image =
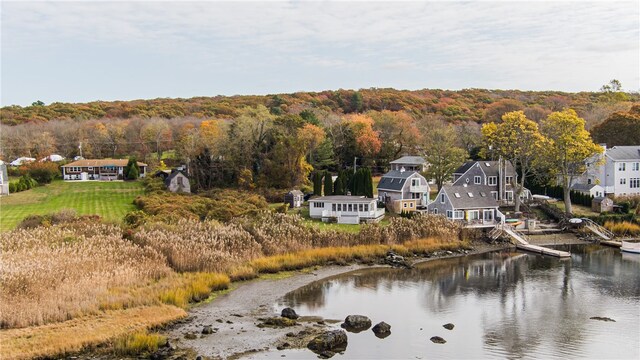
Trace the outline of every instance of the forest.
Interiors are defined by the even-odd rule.
[[[312,170],[337,172],[353,165],[369,167],[375,175],[387,171],[388,162],[404,154],[427,155],[437,149],[438,154],[454,149],[456,159],[477,158],[482,147],[482,124],[501,122],[502,114],[522,110],[527,118],[538,123],[554,112],[571,107],[585,121],[587,129],[596,131],[595,141],[614,144],[638,143],[633,131],[621,131],[620,123],[632,130],[637,123],[637,109],[629,111],[640,99],[640,94],[622,92],[620,88],[603,87],[600,91],[576,93],[470,89],[456,91],[430,90],[361,89],[255,96],[226,96],[104,102],[100,101],[81,104],[34,102],[30,107],[8,106],[1,109],[1,134],[0,157],[7,162],[21,156],[41,158],[51,154],[59,154],[69,159],[79,155],[89,158],[120,158],[133,156],[155,167],[162,161],[169,165],[195,165],[193,175],[204,188],[234,185],[249,188],[257,187],[282,189],[309,183],[309,175]],[[620,132],[630,139],[621,139]]]

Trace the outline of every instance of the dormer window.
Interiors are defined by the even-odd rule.
[[[474,198],[473,193],[469,192],[467,193],[470,198],[473,198],[473,196]]]
[[[460,198],[460,194],[458,193],[454,193],[454,195],[456,198]]]

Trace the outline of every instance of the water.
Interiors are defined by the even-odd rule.
[[[554,359],[577,358],[604,359],[640,359],[640,255],[624,254],[617,249],[588,245],[562,249],[573,252],[571,259],[561,259],[513,252],[502,252],[425,262],[412,271],[383,268],[361,270],[319,281],[287,294],[276,308],[291,306],[300,314],[321,316],[327,319],[341,319],[350,314],[367,315],[375,323],[385,321],[392,326],[391,336],[378,340],[370,330],[356,334],[348,333],[349,343],[346,351],[333,357],[348,359],[506,358],[511,359]],[[305,349],[254,354],[254,358],[288,358],[315,359],[316,355]],[[434,344],[429,339],[433,336],[442,336],[447,344]],[[591,320],[593,316],[613,318],[615,322]],[[441,326],[452,322],[456,327],[450,331]]]

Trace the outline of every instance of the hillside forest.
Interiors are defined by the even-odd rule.
[[[40,158],[57,153],[69,159],[80,154],[86,158],[121,158],[133,156],[155,167],[162,161],[170,165],[186,164],[206,172],[208,187],[242,185],[248,187],[288,188],[309,183],[309,174],[314,170],[337,172],[354,165],[368,167],[375,173],[386,172],[389,161],[406,154],[428,155],[431,149],[455,149],[458,158],[479,158],[482,145],[482,124],[502,122],[502,114],[522,110],[527,118],[539,124],[552,113],[570,108],[576,111],[595,141],[610,146],[640,144],[640,105],[640,95],[605,85],[600,91],[576,93],[470,89],[456,91],[428,90],[361,89],[255,96],[230,96],[81,103],[54,103],[46,105],[38,101],[27,107],[9,106],[0,109],[0,158],[8,162],[20,156]]]

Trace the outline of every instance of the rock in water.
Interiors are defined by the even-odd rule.
[[[405,260],[402,256],[396,254],[392,251],[389,251],[386,255],[385,260],[384,260],[386,264],[390,265],[393,267],[399,267],[408,268],[408,269],[412,268],[412,265]]]
[[[374,332],[375,336],[382,339],[387,337],[390,335],[391,331],[390,332],[391,326],[385,322],[380,322],[373,327],[372,330]]]
[[[323,333],[317,336],[308,343],[307,346],[313,352],[327,358],[333,356],[337,352],[345,351],[348,343],[347,335],[344,330],[334,330]]]
[[[442,337],[436,336],[434,336],[429,339],[434,343],[441,344],[442,344],[446,343],[446,339],[445,341]]]
[[[356,333],[367,330],[371,327],[371,321],[368,317],[360,315],[350,315],[346,317],[344,323],[340,326],[348,331]]]
[[[295,311],[292,308],[288,307],[286,308],[284,308],[281,313],[281,316],[290,319],[296,319],[299,317]]]
[[[597,320],[609,322],[616,322],[616,321],[612,319],[607,317],[603,317],[595,316],[596,317],[592,317],[589,319],[596,320]]]
[[[455,325],[451,323],[446,323],[448,324],[443,325],[444,328],[448,330],[452,330],[453,329]]]

